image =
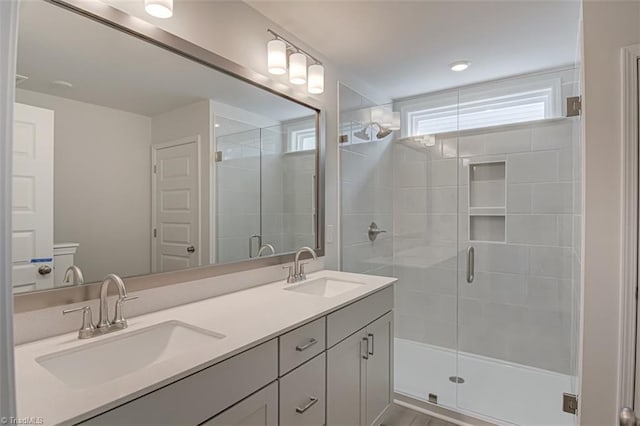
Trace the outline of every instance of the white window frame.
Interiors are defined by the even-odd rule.
[[[286,152],[288,153],[316,151],[317,147],[317,131],[315,121],[309,118],[296,122],[284,124],[286,131],[287,140],[286,143]],[[314,144],[313,148],[304,149],[304,143],[311,135],[314,140]]]
[[[560,75],[556,74],[552,76],[536,76],[486,84],[459,90],[452,90],[431,95],[427,95],[398,103],[402,122],[402,137],[422,135],[417,130],[421,116],[432,116],[440,111],[444,118],[456,117],[456,127],[438,133],[510,124],[509,122],[458,128],[459,113],[464,114],[461,109],[485,108],[493,103],[497,105],[505,102],[517,104],[518,98],[525,100],[535,94],[544,105],[544,116],[536,119],[545,119],[559,117],[562,112],[561,100],[562,82]],[[513,122],[524,122],[533,120],[519,120]]]

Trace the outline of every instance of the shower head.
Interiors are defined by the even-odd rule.
[[[357,132],[353,132],[355,133],[353,135],[358,138],[364,140],[370,140],[370,137],[368,133],[367,132],[369,125],[368,125],[364,127],[364,128]]]
[[[384,128],[386,127],[379,126],[379,130],[377,134],[376,133],[376,138],[381,139],[387,136],[392,133],[393,130],[389,128]]]

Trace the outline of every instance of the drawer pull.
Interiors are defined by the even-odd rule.
[[[315,404],[318,402],[318,398],[314,397],[310,397],[310,399],[308,403],[303,407],[302,408],[298,407],[296,407],[296,412],[300,414],[302,414],[305,412]]]
[[[369,358],[369,349],[368,351],[369,345],[369,338],[367,337],[363,337],[361,343],[361,347],[363,342],[365,344],[364,353],[362,356],[363,359],[368,360]]]
[[[368,333],[369,340],[367,342],[367,346],[368,354],[370,355],[374,355],[374,334],[370,333]],[[368,345],[370,341],[371,345],[371,349],[369,351]]]
[[[318,343],[317,339],[311,338],[308,342],[302,345],[300,345],[296,346],[296,351],[302,352],[303,351]]]

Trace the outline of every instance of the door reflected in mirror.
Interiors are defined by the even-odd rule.
[[[317,247],[316,185],[318,146],[317,111],[274,94],[135,37],[44,1],[21,3],[19,29],[14,138],[13,285],[17,293],[99,281],[110,272],[129,277],[290,253],[303,244]]]

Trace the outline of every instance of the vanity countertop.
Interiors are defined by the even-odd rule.
[[[356,289],[328,298],[291,291],[283,291],[283,281],[276,282],[128,319],[129,326],[126,330],[86,340],[77,340],[77,332],[70,333],[17,346],[15,352],[18,419],[33,417],[38,424],[70,424],[82,421],[228,358],[310,321],[325,315],[394,283],[396,279],[392,278],[323,270],[308,275],[307,281],[323,277],[353,281],[363,284]],[[171,320],[178,321],[227,336],[213,345],[195,350],[187,350],[179,355],[94,387],[79,389],[69,387],[44,368],[37,360],[42,356],[129,333],[157,324]],[[145,303],[142,295],[140,299],[131,303]]]

